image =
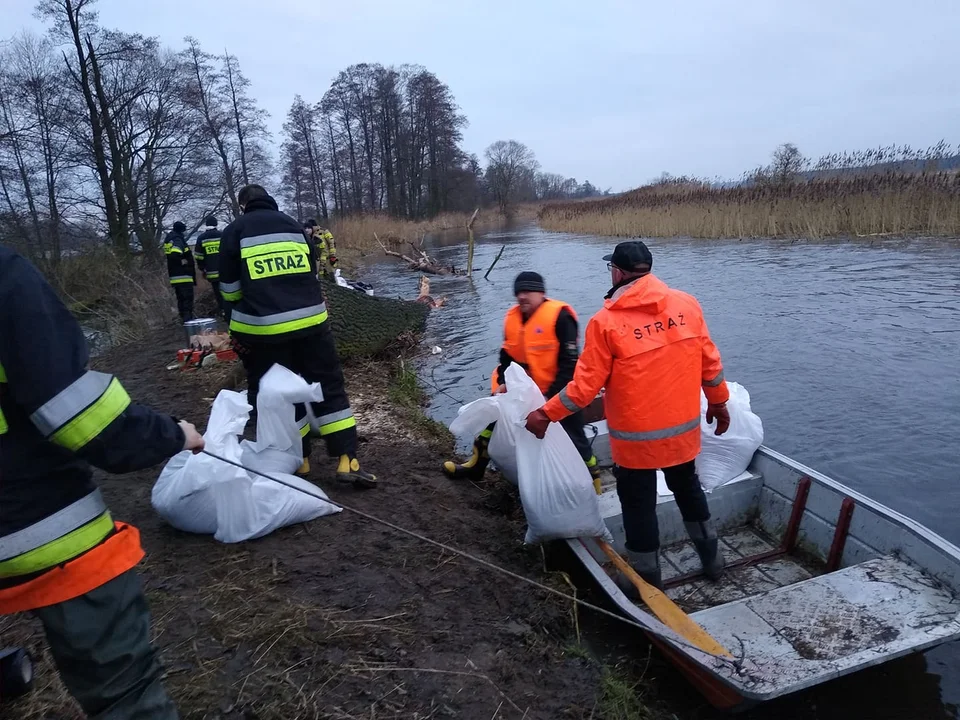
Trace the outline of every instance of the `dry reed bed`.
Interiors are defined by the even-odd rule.
[[[885,173],[866,176],[798,182],[777,186],[756,186],[719,189],[700,185],[662,188],[650,185],[609,199],[545,205],[538,216],[544,229],[597,235],[666,237],[685,236],[700,238],[784,237],[814,238],[887,234],[952,236],[960,235],[960,175],[952,173]]]

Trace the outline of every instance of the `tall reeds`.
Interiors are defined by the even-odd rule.
[[[960,235],[960,176],[952,165],[956,158],[931,156],[929,152],[891,160],[882,150],[829,156],[813,166],[813,170],[797,174],[789,182],[770,183],[757,174],[730,188],[686,178],[653,184],[614,197],[597,200],[545,204],[538,216],[544,229],[614,236],[685,236],[703,238],[783,237],[814,238],[891,234]]]

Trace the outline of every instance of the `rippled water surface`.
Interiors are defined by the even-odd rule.
[[[960,544],[960,290],[960,243],[932,240],[885,240],[844,242],[716,241],[650,241],[655,273],[668,284],[696,295],[703,307],[710,331],[722,354],[726,377],[745,386],[764,424],[766,445],[837,479],[924,524],[956,544]],[[600,308],[610,280],[601,256],[611,251],[615,239],[544,232],[532,226],[479,235],[474,266],[481,268],[474,278],[431,277],[433,295],[447,295],[448,305],[431,313],[426,342],[443,350],[422,362],[421,373],[433,396],[431,415],[447,423],[455,417],[460,403],[486,394],[501,340],[503,312],[513,303],[512,280],[521,270],[536,270],[546,278],[548,295],[569,302],[581,316],[581,335],[587,319]],[[952,705],[960,700],[960,646],[953,644],[928,653],[926,657],[892,663],[868,676],[885,683],[900,681],[916,717],[960,717]],[[381,295],[415,297],[416,275],[389,258],[372,265],[363,275]],[[837,690],[862,693],[864,680],[844,679],[794,701],[797,708],[811,706],[796,718],[840,717],[826,710]],[[435,237],[430,252],[447,264],[465,265],[467,252],[461,234]],[[507,248],[486,282],[481,277],[503,244]],[[870,713],[846,717],[888,717],[879,706]]]

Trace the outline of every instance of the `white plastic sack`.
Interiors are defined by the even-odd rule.
[[[727,403],[727,408],[730,415],[730,427],[723,436],[715,436],[716,422],[711,426],[706,423],[707,400],[701,391],[701,451],[696,460],[696,467],[700,482],[705,490],[710,491],[736,478],[746,470],[754,454],[763,442],[763,428],[761,419],[751,410],[749,392],[736,382],[728,382],[730,397]]]
[[[572,442],[560,425],[552,422],[542,442],[524,428],[527,415],[542,405],[545,399],[534,381],[514,362],[505,371],[507,393],[481,399],[462,407],[450,428],[455,435],[469,434],[475,436],[491,422],[498,422],[489,446],[490,455],[505,474],[515,467],[521,500],[528,526],[525,542],[529,544],[564,538],[601,537],[610,542],[612,538],[601,517],[598,500],[589,471]]]
[[[312,497],[206,455],[182,452],[170,460],[153,488],[152,503],[156,511],[175,528],[188,532],[213,535],[221,542],[232,543],[263,536],[281,527],[310,520],[341,511],[323,500],[327,496],[314,485],[291,474],[301,464],[301,440],[291,403],[323,400],[319,385],[311,385],[283,366],[274,365],[262,379],[258,399],[257,442],[239,441],[251,409],[243,393],[222,390],[215,399],[204,438],[208,450],[225,458],[244,464],[306,490]]]

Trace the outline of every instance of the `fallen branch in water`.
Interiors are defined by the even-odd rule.
[[[501,248],[490,267],[487,270],[483,277],[486,280],[488,276],[497,263],[501,257],[505,249],[505,243]]]
[[[407,242],[413,249],[415,253],[419,253],[420,258],[414,258],[396,251],[389,249],[380,239],[378,235],[374,232],[374,237],[383,250],[386,255],[399,258],[408,264],[411,270],[441,275],[450,274],[458,275],[462,273],[456,268],[452,266],[448,268],[441,265],[434,259],[430,258],[423,250],[419,249],[411,242]]]

